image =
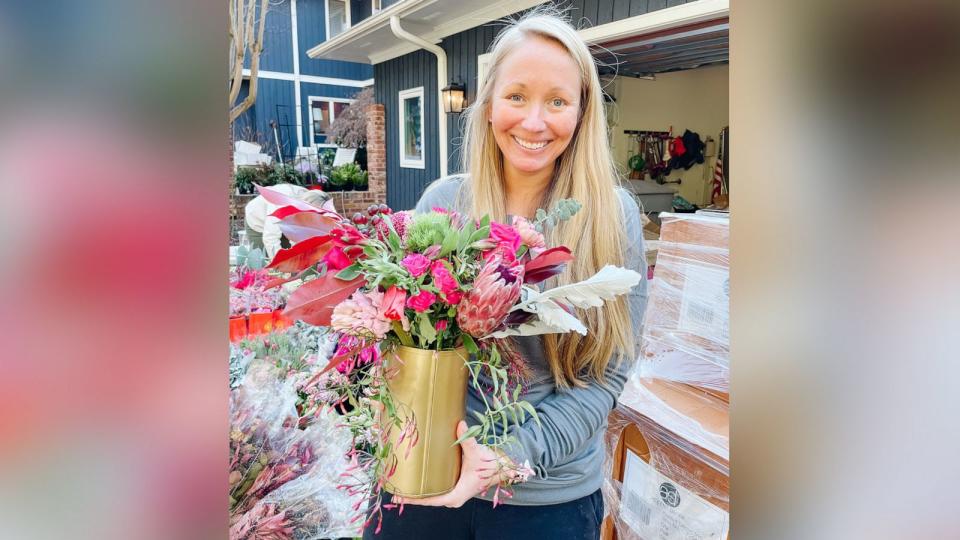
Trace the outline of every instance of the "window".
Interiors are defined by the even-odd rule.
[[[378,13],[382,10],[381,1],[382,0],[372,0],[372,11],[371,9],[372,14],[374,14]]]
[[[424,95],[423,86],[399,92],[399,104],[400,118],[399,127],[400,167],[425,169],[423,128],[424,122],[423,117]]]
[[[492,57],[492,53],[487,53],[485,54],[478,55],[477,60],[478,75],[477,80],[477,89],[481,88],[486,77],[486,75],[489,70],[490,61]]]
[[[352,100],[337,98],[331,98],[310,96],[308,99],[310,118],[310,141],[312,145],[334,146],[334,141],[328,138],[330,126],[341,112],[349,105]]]
[[[350,15],[349,2],[345,0],[327,0],[327,40],[332,39],[343,32],[350,27]]]

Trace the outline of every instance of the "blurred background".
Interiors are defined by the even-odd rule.
[[[732,187],[732,536],[751,539],[950,538],[958,534],[955,488],[960,480],[957,382],[960,368],[956,337],[960,321],[960,229],[956,215],[960,132],[960,9],[956,2],[755,2],[731,1],[730,105],[736,185]],[[0,526],[7,538],[222,538],[226,536],[225,508],[227,419],[225,287],[230,146],[226,102],[226,4],[186,2],[5,2],[0,5],[0,245],[4,350],[0,357]]]

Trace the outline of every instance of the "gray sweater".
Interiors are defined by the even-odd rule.
[[[537,410],[540,426],[530,418],[522,426],[510,428],[517,442],[505,451],[517,464],[528,460],[535,474],[525,483],[514,486],[514,497],[503,502],[519,505],[540,505],[557,504],[581,498],[599,489],[603,482],[604,440],[608,414],[615,406],[633,363],[611,361],[606,369],[604,383],[591,379],[584,388],[559,389],[554,385],[540,336],[515,338],[517,346],[530,369],[531,377],[524,381],[525,399]],[[635,340],[639,341],[643,316],[647,300],[647,285],[642,229],[638,205],[627,191],[618,188],[628,246],[625,256],[625,266],[641,273],[644,279],[627,295],[634,327]],[[464,174],[439,179],[429,186],[416,206],[416,212],[427,212],[434,207],[453,208],[459,200],[465,202],[466,192],[458,200],[458,192],[467,179]],[[483,411],[483,402],[472,385],[468,388],[466,421],[470,426],[478,423],[470,411]],[[492,499],[492,492],[481,499]]]

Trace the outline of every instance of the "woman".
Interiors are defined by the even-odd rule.
[[[537,208],[550,208],[559,199],[574,198],[584,205],[578,214],[548,233],[548,245],[568,245],[576,257],[554,285],[582,281],[609,263],[633,269],[646,276],[639,209],[627,192],[615,186],[618,180],[608,144],[601,89],[594,62],[585,43],[568,23],[548,12],[536,10],[504,29],[492,46],[491,72],[466,115],[465,152],[469,174],[438,179],[424,194],[416,208],[418,212],[437,207],[454,207],[477,216],[487,214],[504,222],[511,216],[533,217]],[[533,373],[524,383],[525,399],[537,409],[540,425],[530,420],[512,431],[517,443],[500,456],[471,438],[462,443],[464,458],[459,484],[448,494],[419,500],[392,498],[405,504],[403,515],[385,511],[381,534],[366,531],[365,538],[563,539],[598,538],[603,514],[602,485],[606,420],[624,385],[646,301],[645,279],[624,298],[578,314],[590,330],[586,336],[574,334],[521,338],[515,344]],[[483,478],[493,459],[509,464],[529,463],[535,473],[526,482],[512,486],[513,497],[494,508],[484,491],[507,478]],[[483,410],[481,398],[470,387],[467,410]],[[458,435],[468,428],[461,422]]]

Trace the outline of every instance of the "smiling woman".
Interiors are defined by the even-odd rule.
[[[552,208],[564,199],[576,199],[583,207],[574,217],[545,231],[547,245],[567,245],[576,257],[561,274],[547,282],[549,287],[583,281],[608,264],[646,273],[639,209],[627,192],[619,188],[607,136],[602,93],[593,57],[584,41],[560,12],[549,6],[539,6],[508,26],[495,38],[489,58],[490,71],[483,79],[473,104],[465,111],[464,152],[467,173],[437,180],[428,188],[415,208],[420,213],[442,206],[477,218],[489,214],[496,222],[509,222],[510,216],[534,217],[538,208]],[[625,384],[646,303],[647,281],[643,279],[625,298],[607,302],[601,309],[577,311],[588,333],[517,337],[515,351],[528,375],[523,383],[525,398],[535,409],[540,422],[528,421],[504,429],[513,442],[501,453],[468,436],[461,444],[463,455],[459,479],[452,491],[434,497],[393,499],[407,507],[403,515],[385,511],[379,536],[368,527],[364,538],[383,540],[438,537],[454,539],[598,538],[604,511],[600,490],[604,455],[603,436],[608,416]],[[467,416],[458,428],[458,436],[479,422],[472,414],[483,410],[485,399],[473,386],[467,388]],[[489,472],[491,463],[503,464],[498,469],[507,473],[528,462],[534,474],[520,478]],[[520,481],[509,498],[497,497],[497,486]]]

